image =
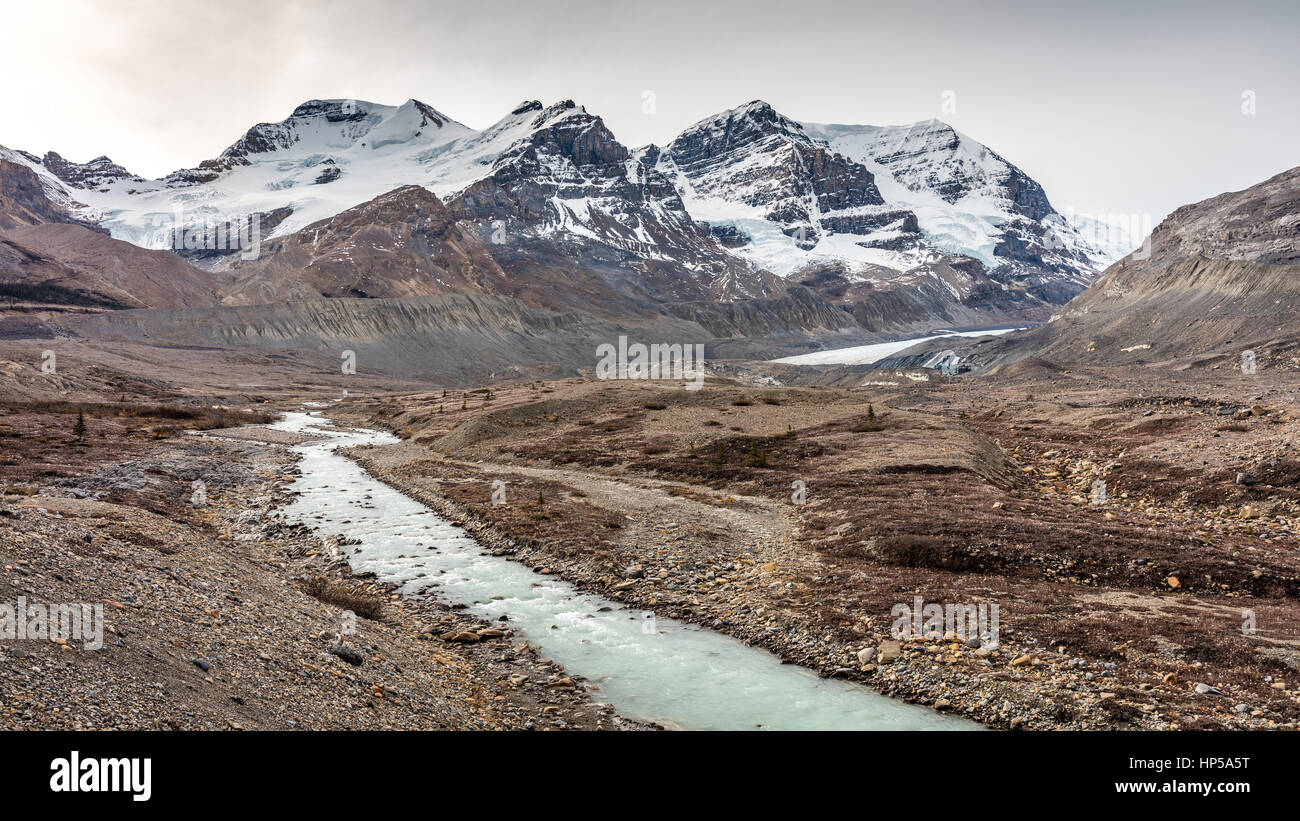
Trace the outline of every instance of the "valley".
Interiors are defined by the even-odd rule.
[[[476,131],[413,99],[398,107],[335,99],[303,102],[285,121],[255,125],[216,159],[149,181],[102,157],[88,163],[0,148],[0,439],[0,559],[6,596],[101,603],[106,609],[103,653],[43,639],[0,646],[7,729],[733,729],[1274,730],[1300,727],[1300,362],[1295,320],[1300,177],[1295,170],[1173,211],[1137,251],[1112,259],[1130,241],[1097,242],[1053,207],[1042,187],[1000,154],[937,119],[893,127],[798,123],[759,99],[701,120],[662,145],[624,146],[599,117],[571,101],[522,103],[494,125]],[[691,375],[637,374],[605,359],[626,344],[692,353]],[[255,248],[173,247],[177,231],[258,221]]]

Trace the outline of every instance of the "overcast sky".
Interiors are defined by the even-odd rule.
[[[353,98],[396,105],[414,96],[471,127],[485,128],[523,99],[573,99],[597,115],[629,146],[666,141],[697,119],[759,97],[798,121],[893,124],[938,117],[993,148],[1042,183],[1058,211],[1150,214],[1157,221],[1178,205],[1248,186],[1300,163],[1300,1],[1266,2],[1022,2],[822,0],[656,0],[652,2],[503,0],[323,2],[156,2],[145,0],[0,1],[0,74],[4,79],[0,145],[41,153],[51,149],[80,162],[105,153],[134,172],[152,178],[217,155],[255,122],[281,120],[307,98]],[[1243,113],[1243,94],[1253,92],[1254,114]],[[653,113],[645,112],[646,92],[653,92]]]

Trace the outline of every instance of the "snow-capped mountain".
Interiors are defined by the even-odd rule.
[[[1108,259],[1072,223],[1054,209],[1041,186],[999,154],[943,122],[933,119],[904,126],[887,126],[804,124],[806,131],[871,170],[887,200],[913,210],[927,243],[942,252],[974,257],[991,270],[1006,265],[1016,274],[1041,272],[1074,286],[1085,286]]]
[[[471,129],[415,99],[396,107],[349,100],[316,100],[302,104],[283,122],[256,125],[218,157],[147,182],[104,159],[74,168],[57,156],[9,152],[39,173],[54,198],[72,202],[73,214],[96,221],[115,237],[149,248],[174,247],[177,226],[225,223],[240,215],[260,214],[264,239],[284,237],[405,185],[422,185],[437,194],[459,218],[475,225],[483,240],[511,248],[541,240],[599,244],[626,252],[628,264],[673,268],[673,275],[696,281],[671,290],[684,300],[715,296],[762,296],[772,293],[776,280],[726,252],[686,211],[674,186],[616,140],[600,119],[569,100],[546,107],[535,101],[524,102],[483,132]]]
[[[252,295],[444,293],[449,281],[487,283],[495,293],[532,293],[537,303],[567,309],[592,303],[613,310],[655,311],[672,302],[779,297],[790,283],[810,286],[869,328],[1041,318],[1087,285],[1108,255],[1053,209],[1040,185],[995,152],[937,120],[896,127],[796,123],[759,100],[700,121],[665,145],[631,150],[616,139],[601,119],[571,101],[521,103],[494,125],[477,131],[414,99],[396,107],[351,100],[313,100],[300,105],[282,122],[257,124],[217,157],[157,180],[144,180],[103,156],[84,164],[0,148],[0,157],[32,169],[50,202],[130,243],[153,249],[174,248],[197,264],[258,283],[237,296],[245,304]],[[434,206],[413,196],[383,198],[412,184],[430,190],[465,237],[491,256],[493,277],[435,276],[446,268],[413,258],[397,207],[421,208],[420,219]],[[268,266],[204,248],[176,248],[176,227],[224,223],[257,213],[268,254],[293,249],[293,258],[313,275],[296,284],[287,263]],[[352,272],[363,257],[377,274],[361,286]],[[356,221],[382,212],[384,223],[368,233]],[[385,247],[401,258],[382,262]]]
[[[455,217],[475,225],[507,254],[510,248],[525,248],[529,256],[539,251],[537,240],[567,239],[565,251],[601,268],[597,245],[630,255],[623,266],[647,279],[665,276],[656,290],[682,300],[700,297],[696,284],[706,286],[714,297],[752,297],[772,294],[775,280],[723,250],[703,225],[693,220],[673,185],[644,156],[636,155],[615,139],[602,120],[569,100],[546,107],[533,100],[517,107],[509,117],[481,134],[451,147],[445,167],[463,170],[468,164],[464,157],[493,156],[489,173],[445,198]],[[669,278],[681,280],[676,288]]]
[[[217,158],[175,172],[160,180],[146,181],[132,175],[66,175],[46,159],[35,163],[36,170],[64,187],[66,196],[80,204],[76,214],[95,220],[115,237],[149,248],[172,247],[176,223],[193,224],[211,220],[229,221],[234,215],[269,214],[285,208],[290,212],[268,235],[284,235],[407,184],[424,182],[430,175],[422,170],[430,152],[473,132],[414,99],[396,107],[342,100],[304,102],[284,122],[255,125]]]
[[[659,169],[675,181],[692,216],[708,221],[737,253],[786,276],[830,263],[841,264],[850,278],[876,280],[934,265],[945,257],[970,257],[994,276],[1020,286],[1077,292],[1088,284],[1105,256],[1053,209],[1040,185],[993,151],[938,120],[893,127],[797,123],[759,100],[705,119],[685,130],[661,152],[651,150]]]
[[[801,125],[778,114],[766,103],[756,101],[694,124],[660,151],[652,146],[643,152],[677,186],[691,215],[710,223],[736,252],[779,274],[788,275],[824,258],[847,259],[864,264],[899,265],[898,249],[913,247],[918,233],[914,214],[886,203],[870,170],[830,149],[825,141],[812,138]]]

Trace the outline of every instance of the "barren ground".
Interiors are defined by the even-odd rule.
[[[780,389],[711,383],[696,393],[657,383],[567,381],[470,392],[397,395],[347,401],[335,411],[356,422],[387,427],[407,440],[354,453],[374,474],[458,518],[498,551],[630,604],[715,627],[828,674],[859,679],[889,693],[969,715],[993,726],[1041,728],[1294,728],[1300,718],[1300,560],[1295,535],[1300,525],[1295,389],[1285,377],[1268,389],[1230,374],[1178,374],[1176,382],[1150,374],[1073,374],[1024,368],[998,378],[939,381],[892,389]],[[938,603],[998,603],[1001,647],[991,652],[953,639],[903,642],[900,659],[888,661],[892,606],[915,598]],[[492,504],[493,480],[505,481],[506,505]],[[1106,482],[1107,502],[1092,502],[1096,479]],[[806,505],[792,500],[796,480],[806,486]]]

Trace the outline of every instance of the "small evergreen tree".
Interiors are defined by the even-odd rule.
[[[79,409],[76,423],[74,424],[73,431],[74,434],[79,441],[83,439],[87,431],[87,428],[84,417],[84,412]]]

